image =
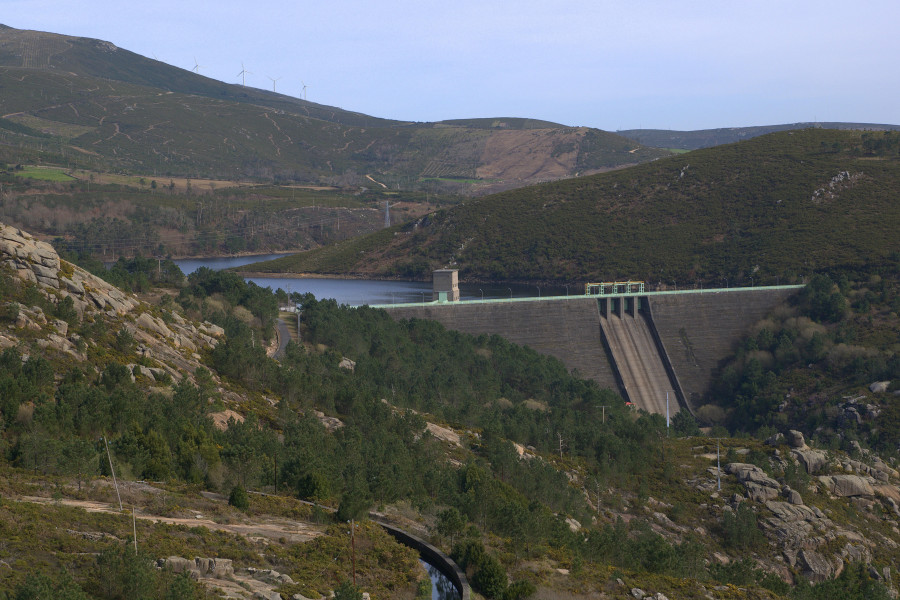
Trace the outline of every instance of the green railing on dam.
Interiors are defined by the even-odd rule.
[[[736,292],[790,290],[796,290],[806,287],[803,285],[779,285],[775,286],[762,286],[675,290],[596,294],[587,295],[583,294],[560,296],[517,297],[488,299],[473,299],[454,301],[437,301],[368,305],[372,308],[383,308],[381,309],[432,306],[443,306],[489,304],[500,304],[524,302],[540,302],[568,300],[620,298],[666,296],[683,296],[695,294],[706,295],[720,293]]]

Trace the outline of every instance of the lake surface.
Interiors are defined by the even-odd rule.
[[[253,255],[233,257],[221,257],[178,259],[173,261],[182,271],[186,276],[203,266],[216,270],[247,265],[248,264],[270,260],[291,255],[282,253],[280,254],[273,254]]]
[[[245,279],[263,287],[269,287],[273,290],[280,288],[289,293],[311,293],[318,299],[335,299],[338,303],[352,306],[420,302],[431,302],[432,282],[415,282],[411,281],[309,278],[250,277]],[[533,285],[459,282],[461,301],[469,300],[566,295],[568,290],[573,295],[578,295],[584,291],[579,285],[570,285],[567,291],[564,287],[541,287]],[[243,266],[285,255],[272,255],[178,260],[174,261],[186,275],[203,266],[216,270],[238,266]]]

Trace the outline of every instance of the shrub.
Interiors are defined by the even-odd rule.
[[[366,516],[370,505],[369,500],[360,492],[351,489],[342,496],[336,515],[337,522],[346,522],[352,520],[358,520]]]
[[[750,549],[758,546],[764,542],[764,536],[758,528],[756,515],[746,503],[740,503],[736,510],[724,513],[722,525],[725,545],[730,548],[743,549]]]
[[[229,498],[229,504],[241,510],[249,510],[249,498],[245,489],[241,485],[237,485],[232,488]]]
[[[66,322],[70,325],[74,325],[78,319],[78,314],[75,308],[74,302],[71,296],[67,296],[58,303],[55,308],[54,313],[57,318]]]
[[[48,598],[53,598],[59,600],[89,600],[89,596],[66,574],[60,580],[55,582],[44,574],[28,574],[25,581],[16,588],[13,598],[17,600],[44,600]]]
[[[326,476],[319,472],[307,473],[300,477],[297,486],[298,495],[301,499],[319,502],[328,498],[330,494],[330,487],[329,482]]]
[[[18,319],[20,312],[20,305],[15,302],[10,302],[6,307],[5,315],[8,320],[14,322]]]
[[[536,589],[535,585],[528,581],[521,580],[513,583],[507,588],[503,596],[503,600],[523,600],[529,597],[535,593]]]
[[[344,579],[335,591],[334,600],[362,600],[362,591],[350,581]]]
[[[690,413],[686,410],[679,410],[672,419],[672,424],[675,434],[680,437],[689,437],[698,436],[701,434],[698,423]]]

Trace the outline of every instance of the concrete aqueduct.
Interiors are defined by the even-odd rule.
[[[436,320],[448,328],[471,334],[499,334],[510,341],[558,358],[569,368],[605,387],[616,389],[637,406],[651,412],[665,414],[668,393],[670,415],[681,407],[693,411],[708,392],[714,370],[733,352],[736,343],[752,326],[803,286],[781,286],[650,292],[633,283],[588,287],[586,295],[459,301],[455,271],[437,271],[435,275],[434,301],[427,303],[380,305],[395,318],[416,318]]]

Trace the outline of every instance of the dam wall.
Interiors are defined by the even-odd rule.
[[[511,342],[529,347],[538,352],[556,357],[566,365],[569,370],[577,370],[581,377],[597,381],[603,387],[618,389],[612,367],[601,342],[600,319],[598,304],[596,298],[579,296],[540,300],[478,301],[447,303],[434,303],[393,307],[389,305],[380,306],[397,319],[412,318],[436,320],[447,328],[474,335],[497,334]]]
[[[667,354],[689,407],[697,408],[708,391],[714,371],[732,354],[741,338],[750,331],[755,324],[798,291],[794,285],[768,288],[745,288],[721,291],[706,291],[694,294],[653,294],[648,297],[649,313]]]
[[[694,412],[709,390],[713,373],[733,352],[738,341],[760,320],[795,293],[800,286],[779,286],[774,287],[610,295],[428,303],[378,306],[397,319],[414,318],[436,320],[447,328],[474,335],[497,334],[512,342],[557,358],[582,377],[594,380],[603,387],[617,390],[641,408],[665,415],[665,392],[670,390],[670,414],[674,415],[680,405]],[[631,310],[609,310],[610,303],[630,303]],[[605,308],[601,316],[600,301]]]

